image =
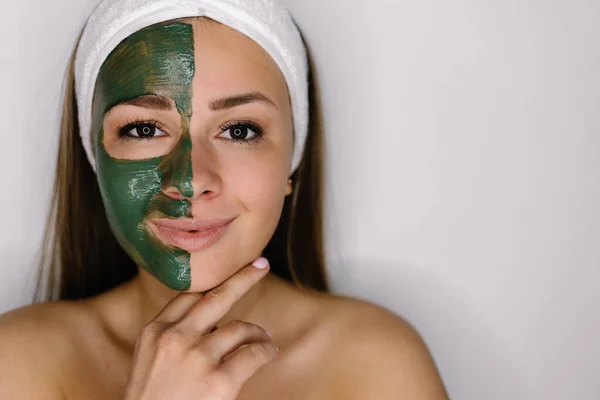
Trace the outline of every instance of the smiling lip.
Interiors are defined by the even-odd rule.
[[[218,242],[225,233],[228,226],[235,218],[230,219],[212,220],[169,219],[154,219],[149,221],[151,226],[159,238],[164,242],[172,246],[180,248],[189,252],[199,251],[207,248]]]

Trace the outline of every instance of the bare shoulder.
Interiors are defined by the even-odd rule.
[[[358,400],[375,398],[383,400],[388,399],[439,400],[448,398],[433,360],[425,344],[419,334],[407,321],[385,308],[370,302],[353,298],[340,296],[322,296],[322,312],[323,330],[330,339],[331,346],[327,353],[327,389],[332,397]]]
[[[60,381],[57,375],[65,358],[72,350],[71,332],[78,321],[79,315],[84,316],[80,306],[75,303],[65,302],[58,302],[32,305],[11,311],[0,316],[0,399],[64,399]]]

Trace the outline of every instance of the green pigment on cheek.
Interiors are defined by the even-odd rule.
[[[175,187],[185,198],[193,195],[192,180],[190,124],[191,114],[191,86],[194,73],[194,55],[193,28],[190,24],[175,23],[168,25],[157,25],[146,28],[131,35],[114,50],[104,63],[99,74],[94,93],[92,123],[98,180],[109,223],[119,243],[136,263],[170,288],[177,290],[188,290],[191,284],[190,254],[184,250],[164,245],[157,240],[146,224],[147,217],[172,218],[191,217],[191,206],[188,200],[174,200],[163,193],[164,188]],[[181,117],[182,134],[174,149],[164,156],[142,160],[129,160],[115,159],[108,154],[103,143],[103,120],[106,113],[114,106],[142,95],[158,95],[167,97],[173,100]]]

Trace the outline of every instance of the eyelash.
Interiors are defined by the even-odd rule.
[[[243,145],[251,145],[257,143],[263,139],[264,130],[257,124],[252,121],[248,120],[233,120],[235,121],[230,121],[220,126],[221,132],[222,133],[236,126],[242,126],[246,128],[251,129],[255,134],[254,138],[246,139],[226,139],[228,141]]]
[[[224,124],[219,127],[222,133],[236,126],[242,126],[252,130],[256,135],[250,139],[226,139],[228,141],[243,145],[249,145],[257,143],[263,138],[264,130],[259,125],[252,121],[248,120],[233,120],[235,121],[230,121]],[[150,119],[150,120],[135,119],[127,122],[123,125],[117,127],[118,137],[123,140],[130,140],[139,141],[144,140],[148,141],[153,138],[144,138],[134,137],[127,135],[128,132],[140,125],[152,125],[161,130],[165,128],[159,121]]]
[[[162,125],[159,121],[151,119],[146,120],[140,119],[135,119],[127,122],[123,125],[118,126],[117,129],[118,135],[121,140],[130,141],[128,140],[141,141],[143,140],[148,141],[152,138],[146,138],[127,136],[128,132],[140,125],[153,125],[160,130],[164,129],[164,125]]]

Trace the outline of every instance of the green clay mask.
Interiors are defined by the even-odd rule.
[[[173,24],[151,26],[131,35],[114,50],[104,63],[100,71],[94,92],[92,126],[98,181],[106,212],[111,228],[120,244],[136,263],[167,286],[176,290],[188,290],[191,284],[190,254],[183,250],[163,244],[153,234],[146,222],[148,218],[170,218],[191,217],[191,206],[188,200],[176,200],[164,194],[162,189],[176,187],[185,198],[193,196],[192,180],[190,124],[191,112],[191,87],[194,74],[194,54],[193,29],[191,25],[182,23]],[[108,154],[104,145],[103,118],[113,106],[143,95],[155,95],[167,97],[173,101],[180,116],[182,129],[179,141],[169,153],[160,157],[138,160],[117,159]]]

